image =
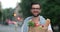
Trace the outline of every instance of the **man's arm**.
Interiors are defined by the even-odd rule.
[[[21,32],[23,32],[24,23],[21,28]]]
[[[48,28],[48,32],[53,32],[52,29],[51,24],[49,24]]]
[[[26,23],[25,20],[22,26],[21,31],[22,32],[24,32],[26,29]]]
[[[29,17],[25,19],[23,24],[22,27],[21,32],[28,32],[28,21]]]

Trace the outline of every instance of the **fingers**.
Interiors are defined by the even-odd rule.
[[[46,22],[45,26],[49,26],[50,22],[50,19],[47,19]]]

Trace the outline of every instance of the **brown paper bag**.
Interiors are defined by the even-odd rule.
[[[43,28],[42,26],[42,29],[39,29],[39,27],[29,27],[29,28],[28,32],[47,32],[48,28],[48,26],[50,23],[50,19],[48,19],[47,18],[46,23]]]
[[[29,31],[27,32],[47,32],[47,28],[43,28],[41,29],[38,27],[29,27]]]

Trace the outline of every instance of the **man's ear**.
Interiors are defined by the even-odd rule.
[[[46,19],[46,23],[45,26],[49,26],[50,22],[50,19]]]

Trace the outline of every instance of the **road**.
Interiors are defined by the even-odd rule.
[[[15,25],[12,24],[10,25],[5,26],[7,25],[0,25],[0,32],[17,32],[21,32],[21,27],[17,27],[17,31],[15,29]]]

